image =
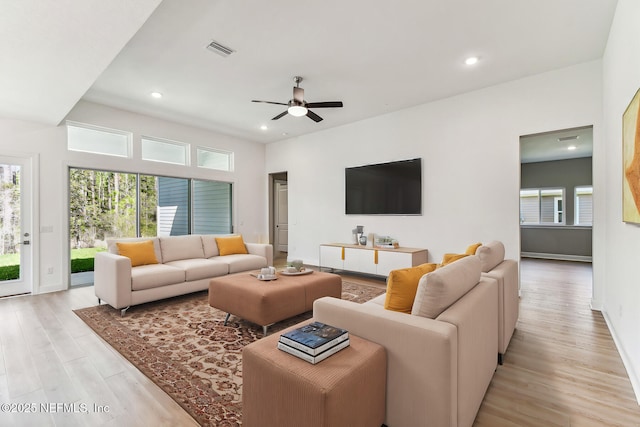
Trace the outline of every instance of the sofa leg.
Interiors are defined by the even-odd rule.
[[[224,323],[224,326],[227,326],[227,323],[230,317],[230,313],[227,313]]]
[[[127,306],[126,308],[121,309],[121,317],[125,317],[124,316],[126,312],[130,307],[131,306]]]
[[[101,303],[101,299],[99,297],[98,299],[98,305],[102,304]]]
[[[503,365],[503,355],[502,353],[498,353],[498,363],[499,365]]]
[[[268,325],[264,325],[263,328],[263,336],[267,336],[267,333]]]

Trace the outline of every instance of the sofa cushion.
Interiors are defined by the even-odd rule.
[[[116,255],[120,255],[117,245],[117,243],[122,242],[139,242],[151,240],[153,242],[154,250],[155,255],[158,263],[162,263],[162,257],[159,240],[157,237],[135,237],[133,238],[110,238],[106,240],[108,253],[109,252]]]
[[[235,254],[231,255],[221,256],[214,259],[229,265],[229,273],[243,272],[244,271],[259,269],[267,266],[267,259],[261,256],[250,254]]]
[[[411,314],[433,319],[453,304],[477,284],[480,279],[481,272],[480,267],[480,260],[476,257],[470,255],[455,262],[427,274],[420,279]]]
[[[190,281],[216,277],[228,274],[229,270],[229,265],[216,259],[212,259],[195,258],[190,259],[171,261],[165,264],[167,265],[182,269],[185,271],[186,281]]]
[[[185,271],[179,268],[162,264],[155,264],[153,265],[146,265],[140,266],[131,270],[131,289],[135,291],[143,290],[185,282]]]
[[[171,261],[196,258],[204,258],[204,253],[201,236],[199,235],[184,235],[180,236],[160,237],[160,246],[162,253],[163,264]]]
[[[387,281],[386,298],[385,296],[384,308],[390,310],[410,314],[411,312],[419,281],[422,276],[436,269],[437,264],[426,263],[415,267],[392,270],[389,274]]]
[[[488,272],[494,268],[504,260],[505,253],[505,249],[503,243],[499,241],[493,241],[489,243],[481,246],[477,249],[476,254],[480,258],[482,272]]]
[[[204,257],[207,258],[215,257],[220,255],[216,241],[216,237],[224,237],[221,235],[203,235],[201,236],[204,252]]]
[[[157,264],[158,261],[155,255],[154,246],[152,240],[144,240],[146,241],[132,242],[117,242],[116,245],[120,255],[127,257],[131,260],[131,266],[133,267],[151,264]]]
[[[218,237],[215,238],[218,248],[219,252],[221,256],[237,254],[247,254],[248,252],[245,245],[243,240],[242,235],[232,235],[234,236]]]

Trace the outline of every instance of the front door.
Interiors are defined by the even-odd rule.
[[[0,297],[5,296],[32,292],[32,273],[31,216],[31,159],[27,158],[0,155]]]

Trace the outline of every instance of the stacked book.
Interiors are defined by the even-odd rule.
[[[349,336],[348,331],[319,322],[314,322],[304,326],[290,331],[281,335],[278,344],[279,349],[288,353],[296,356],[310,363],[315,364],[323,360],[350,345]]]

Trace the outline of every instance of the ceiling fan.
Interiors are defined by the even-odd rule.
[[[293,98],[286,103],[268,101],[252,100],[254,102],[288,106],[287,110],[272,118],[272,120],[277,120],[286,115],[289,114],[296,117],[300,117],[305,115],[317,123],[324,119],[309,109],[314,108],[338,108],[343,107],[343,103],[340,101],[320,102],[308,103],[304,100],[304,89],[298,86],[302,82],[303,78],[299,76],[295,76],[293,81],[297,84],[293,89]]]

